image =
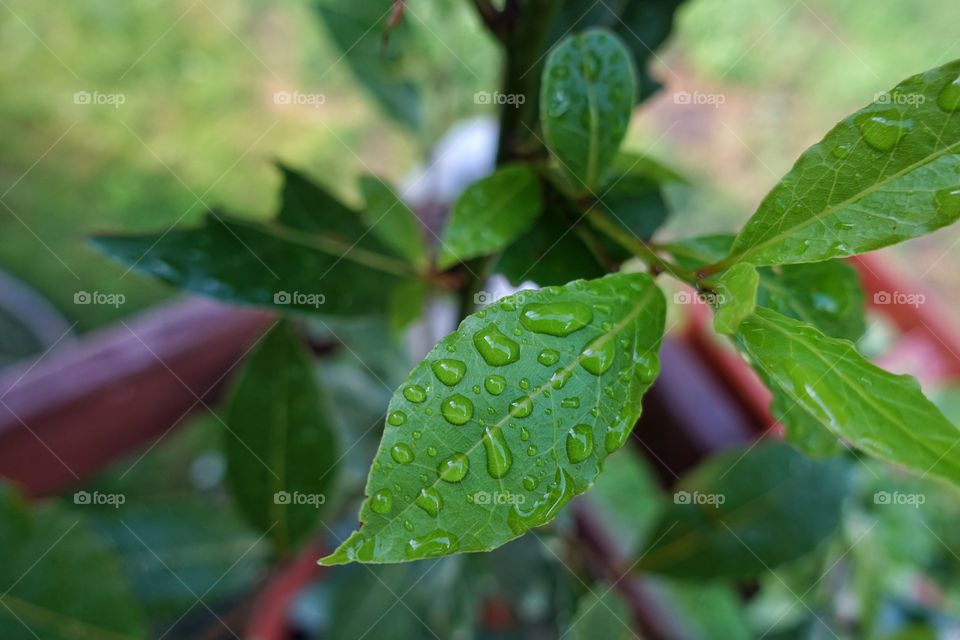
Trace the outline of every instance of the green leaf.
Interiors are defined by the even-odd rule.
[[[606,271],[597,261],[574,229],[555,211],[550,211],[541,216],[534,227],[504,251],[496,265],[496,271],[503,274],[516,287],[527,281],[532,281],[541,286],[560,285],[578,278],[594,278],[602,276]]]
[[[734,587],[723,582],[695,582],[656,576],[645,577],[644,583],[653,589],[656,596],[675,614],[672,618],[679,624],[682,630],[680,637],[690,640],[710,640],[721,637],[725,640],[748,640],[753,636],[750,632],[740,596]]]
[[[562,637],[568,637],[572,640],[591,640],[597,638],[612,640],[634,640],[637,636],[631,625],[634,617],[627,601],[616,591],[615,587],[604,583],[595,583],[591,590],[579,599],[574,617],[567,631]]]
[[[403,258],[420,271],[426,268],[428,259],[422,224],[416,215],[397,195],[388,185],[375,176],[361,176],[360,187],[366,202],[363,214],[364,219],[371,232],[377,236],[383,244],[395,254]]]
[[[8,487],[0,487],[0,592],[2,596],[0,610],[0,636],[6,640],[84,640],[92,638],[107,640],[128,640],[147,638],[138,607],[114,557],[105,549],[101,541],[80,518],[53,504],[30,510]]]
[[[823,140],[806,151],[791,170],[769,194],[735,240],[731,257],[724,262],[744,261],[759,265],[814,262],[866,252],[923,235],[954,222],[960,215],[960,118],[954,117],[960,106],[960,59],[905,80],[878,101],[842,120]]]
[[[215,214],[207,217],[205,225],[199,228],[140,235],[106,235],[95,238],[94,243],[103,252],[145,274],[153,276],[182,289],[233,303],[271,307],[280,310],[355,315],[379,311],[386,307],[387,297],[384,292],[399,282],[401,276],[411,275],[403,262],[360,246],[336,233],[306,234],[269,223],[261,224]]]
[[[323,563],[396,562],[459,552],[490,550],[554,519],[563,505],[590,487],[607,455],[623,445],[640,413],[640,399],[659,371],[658,351],[664,327],[665,301],[647,274],[616,274],[599,279],[515,294],[466,318],[457,331],[444,338],[413,371],[391,400],[384,435],[367,480],[367,498],[360,511],[361,526]]]
[[[225,443],[228,481],[237,504],[250,521],[269,535],[282,552],[288,551],[315,527],[333,479],[337,455],[336,441],[326,400],[315,382],[312,359],[297,335],[287,323],[281,323],[272,328],[249,357],[232,391],[227,408]]]
[[[812,324],[830,336],[855,340],[859,339],[865,331],[864,314],[865,298],[856,269],[843,262],[834,260],[817,263],[790,265],[773,268],[765,267],[758,269],[760,278],[756,304],[770,308],[786,316]],[[694,271],[721,259],[728,253],[734,237],[730,235],[720,234],[694,238],[669,245],[665,247],[681,267]]]
[[[430,293],[430,286],[422,280],[407,280],[394,288],[390,295],[387,317],[389,327],[392,337],[401,338],[404,330],[418,320],[424,312],[425,306]]]
[[[784,427],[787,439],[804,454],[814,458],[825,458],[837,455],[844,451],[843,443],[820,423],[817,418],[810,414],[788,396],[758,367],[753,367],[773,395],[770,407],[770,412],[774,419]]]
[[[559,43],[550,54],[544,67],[541,91],[541,120],[545,141],[564,169],[575,179],[577,186],[587,190],[597,187],[605,170],[615,156],[626,133],[633,107],[636,88],[634,73],[629,53],[619,39],[608,30],[590,29],[581,34],[570,36]]]
[[[673,502],[664,512],[657,531],[650,537],[654,541],[639,561],[638,569],[687,578],[750,577],[800,557],[816,548],[839,524],[842,504],[850,485],[849,465],[843,460],[817,461],[805,458],[783,442],[767,441],[744,449],[735,449],[715,456],[682,478],[677,484]]]
[[[716,281],[717,305],[714,321],[714,328],[718,333],[727,334],[733,334],[744,318],[752,314],[757,304],[757,295],[760,279],[759,274],[754,266],[746,263],[738,263],[722,274]]]
[[[367,229],[357,212],[343,204],[338,198],[300,172],[280,164],[283,183],[281,194],[281,208],[275,220],[279,225],[307,232],[334,233],[346,239],[359,239],[366,233]]]
[[[465,260],[498,252],[517,239],[531,227],[541,212],[542,206],[539,180],[535,172],[529,165],[513,164],[500,167],[494,174],[469,186],[455,203],[442,239],[442,247],[439,263],[440,269],[446,269]]]
[[[741,324],[738,339],[740,346],[753,362],[780,391],[834,434],[866,452],[886,461],[907,467],[923,475],[934,475],[960,485],[960,432],[925,396],[911,376],[895,375],[875,366],[861,356],[850,341],[829,338],[814,327],[761,307]]]

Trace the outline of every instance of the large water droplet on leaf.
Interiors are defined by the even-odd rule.
[[[593,311],[588,305],[577,302],[555,302],[551,303],[531,303],[525,306],[520,317],[521,323],[528,329],[537,333],[563,337],[568,335],[586,326],[592,321]]]
[[[399,443],[391,447],[390,454],[394,461],[400,464],[408,464],[414,460],[414,454],[412,449],[404,443]]]
[[[486,451],[487,461],[487,469],[492,478],[499,479],[506,475],[512,464],[512,456],[509,448],[504,436],[501,428],[496,427],[486,429],[482,439],[483,445]]]
[[[587,345],[584,349],[581,355],[580,362],[584,369],[594,375],[599,376],[606,372],[612,365],[615,359],[616,353],[616,348],[615,341],[608,336],[602,336]]]
[[[383,515],[387,514],[391,511],[393,502],[392,494],[389,489],[381,489],[370,498],[370,508],[376,513]]]
[[[514,340],[503,334],[496,325],[491,324],[476,333],[473,338],[474,345],[487,364],[491,366],[504,366],[519,360],[519,345]]]
[[[464,362],[453,359],[441,359],[432,363],[431,368],[438,379],[444,384],[451,387],[459,383],[466,371],[466,366]]]
[[[538,356],[538,362],[545,366],[553,366],[560,360],[560,354],[557,350],[548,348],[543,350]]]
[[[854,121],[867,143],[876,150],[883,152],[891,151],[899,142],[903,136],[907,134],[912,127],[913,123],[911,119],[907,118],[895,110],[886,110],[881,112],[865,113],[856,117]]]
[[[960,76],[944,87],[938,96],[937,103],[941,109],[947,112],[953,112],[960,109]]]
[[[422,386],[414,384],[404,387],[403,392],[404,397],[409,401],[415,403],[423,403],[427,397],[426,392]]]
[[[519,398],[511,402],[509,406],[509,412],[511,416],[519,418],[525,418],[531,414],[533,407],[533,400],[529,397],[522,397],[524,398]]]
[[[441,495],[437,489],[433,487],[423,487],[415,501],[416,504],[428,514],[435,518],[443,507],[443,500]]]
[[[438,474],[442,480],[452,483],[459,482],[465,477],[469,469],[469,459],[464,453],[457,453],[440,463],[438,470]]]
[[[399,426],[403,424],[406,419],[406,415],[401,411],[395,411],[390,413],[387,419],[388,424],[392,426]]]
[[[499,395],[506,389],[507,381],[503,376],[497,375],[489,375],[484,382],[484,387],[489,394],[494,395]]]
[[[458,547],[458,541],[455,535],[447,531],[441,530],[436,530],[420,538],[413,538],[408,541],[406,554],[409,559],[416,559],[444,555],[454,552]]]
[[[460,394],[454,394],[443,401],[441,408],[441,412],[444,418],[451,424],[459,426],[465,424],[472,418],[474,407],[472,402],[466,397]]]
[[[568,431],[566,441],[566,450],[568,458],[571,463],[578,463],[587,459],[593,451],[594,443],[592,428],[586,424],[578,424]]]
[[[514,533],[520,534],[531,528],[544,524],[554,518],[562,507],[574,494],[574,480],[566,470],[561,467],[557,469],[554,481],[543,495],[525,510],[525,505],[515,504],[508,516],[508,523]]]

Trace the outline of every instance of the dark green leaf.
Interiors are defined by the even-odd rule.
[[[8,487],[0,487],[0,622],[0,636],[6,640],[85,640],[93,638],[107,640],[128,640],[146,638],[139,610],[113,556],[107,552],[101,541],[79,518],[52,504],[32,511]]]
[[[562,40],[550,54],[544,67],[541,91],[541,122],[546,143],[565,171],[569,173],[580,191],[595,189],[599,184],[603,173],[615,156],[626,133],[634,102],[635,80],[629,53],[617,37],[607,30],[592,29]]]
[[[716,281],[717,305],[714,321],[714,328],[718,333],[727,334],[733,334],[744,318],[752,314],[757,304],[757,293],[759,285],[759,274],[754,266],[746,263],[738,263],[719,276]]]
[[[954,117],[960,106],[960,59],[905,80],[874,103],[841,121],[822,141],[804,152],[794,167],[768,195],[736,239],[730,259],[760,265],[814,262],[866,252],[923,235],[956,221],[960,214],[960,118]]]
[[[269,534],[281,551],[287,551],[316,526],[334,476],[337,452],[329,408],[313,377],[313,362],[297,335],[287,323],[275,326],[261,341],[249,358],[232,391],[227,409],[225,444],[228,480],[238,505],[251,522]]]
[[[539,179],[533,169],[527,165],[515,164],[501,167],[492,175],[479,181],[468,187],[455,204],[443,235],[439,267],[445,269],[465,260],[498,252],[518,238],[530,228],[542,210]]]
[[[284,165],[280,165],[283,181],[281,196],[281,208],[275,221],[282,226],[308,232],[337,234],[344,239],[361,239],[367,230],[358,213],[345,205],[338,198],[303,174]]]
[[[519,285],[526,281],[532,281],[542,286],[559,285],[578,278],[593,278],[602,276],[605,272],[578,235],[577,231],[564,223],[564,219],[552,211],[540,217],[536,225],[503,253],[495,269],[504,275],[513,285]]]
[[[328,565],[350,562],[395,562],[453,553],[493,549],[535,527],[552,521],[565,503],[591,486],[606,456],[624,444],[639,414],[641,397],[659,372],[658,352],[663,329],[666,302],[647,274],[616,274],[597,280],[515,294],[466,318],[456,332],[443,339],[410,375],[390,403],[386,429],[368,479],[367,498],[360,511],[361,528],[324,560]]]
[[[273,307],[283,310],[357,315],[385,309],[387,298],[385,292],[400,281],[400,275],[408,275],[406,264],[392,257],[373,252],[336,234],[306,234],[271,224],[262,224],[211,214],[203,227],[162,233],[124,236],[99,236],[93,241],[102,251],[139,271],[186,290],[234,303]]]
[[[735,449],[713,457],[678,482],[673,502],[664,512],[657,531],[651,537],[654,542],[639,561],[639,569],[688,578],[747,577],[757,575],[810,552],[835,530],[840,521],[841,505],[849,490],[849,465],[843,460],[815,461],[801,455],[788,445],[772,440],[744,449]]]
[[[581,597],[577,604],[577,609],[568,629],[562,637],[568,637],[572,640],[589,640],[600,638],[607,640],[634,640],[637,636],[632,627],[633,614],[627,602],[616,590],[614,586],[596,582],[588,593]]]
[[[881,459],[907,467],[923,475],[931,474],[960,485],[960,431],[926,398],[913,378],[886,372],[863,358],[849,341],[830,338],[812,326],[761,307],[739,327],[738,342],[743,350],[776,388],[838,437]]]
[[[388,185],[375,176],[363,176],[360,180],[360,187],[366,201],[363,216],[372,233],[395,254],[403,258],[420,270],[425,269],[427,264],[427,250],[423,234],[423,227],[418,217],[396,194]]]

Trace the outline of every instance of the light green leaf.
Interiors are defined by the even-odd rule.
[[[281,323],[272,328],[249,357],[232,391],[227,408],[225,443],[228,482],[238,506],[251,522],[268,534],[282,552],[288,551],[316,526],[333,479],[337,455],[336,440],[332,428],[329,408],[314,379],[312,358],[288,323]]]
[[[806,151],[791,170],[769,194],[735,240],[731,257],[724,262],[744,261],[759,265],[814,262],[866,252],[920,236],[954,222],[960,215],[960,118],[954,116],[960,108],[960,59],[905,80],[879,100],[841,121],[823,140]]]
[[[131,640],[148,638],[138,606],[122,576],[116,560],[104,547],[101,541],[79,517],[53,504],[30,510],[8,487],[0,487],[0,634],[4,640],[87,640],[93,638],[105,640]]]
[[[403,258],[420,270],[426,268],[428,259],[422,224],[416,215],[396,194],[391,187],[375,176],[361,176],[360,187],[366,202],[362,215],[371,232],[395,254]]]
[[[714,321],[714,328],[718,333],[727,334],[733,334],[743,319],[752,314],[757,304],[757,295],[760,277],[758,272],[754,266],[746,263],[738,263],[722,274],[716,281],[717,305]]]
[[[540,184],[536,173],[529,165],[514,164],[501,167],[492,175],[469,186],[455,203],[443,235],[439,265],[441,269],[446,269],[462,261],[500,251],[528,230],[542,211]]]
[[[575,614],[566,633],[561,637],[568,637],[572,640],[589,640],[600,638],[607,640],[634,640],[638,637],[631,626],[634,617],[628,603],[616,590],[615,586],[602,583],[595,583],[591,590],[579,599]]]
[[[623,445],[640,413],[640,399],[659,372],[658,351],[664,327],[665,299],[647,274],[615,274],[593,281],[582,281],[511,296],[466,318],[457,331],[444,338],[413,371],[391,400],[384,435],[367,480],[367,498],[360,511],[361,526],[323,563],[396,562],[459,552],[490,550],[554,519],[562,506],[591,485],[607,455]]]
[[[886,461],[907,467],[923,475],[931,474],[960,485],[960,432],[923,394],[914,378],[886,372],[863,358],[849,341],[830,338],[811,326],[761,307],[741,324],[738,336],[740,346],[753,362],[780,391],[834,434],[866,452]]]
[[[801,455],[788,445],[774,441],[766,441],[743,449],[737,448],[715,456],[682,478],[675,487],[674,502],[664,510],[658,529],[651,537],[653,541],[640,560],[638,569],[689,578],[750,577],[800,557],[816,548],[839,525],[842,503],[849,491],[850,480],[849,465],[844,460],[814,461]]]
[[[643,580],[675,615],[671,617],[680,625],[681,637],[687,640],[713,640],[718,637],[727,640],[748,640],[753,637],[749,629],[741,598],[734,586],[721,581],[690,581],[659,576],[649,576]]]
[[[541,122],[547,146],[574,180],[579,190],[585,191],[597,187],[605,170],[615,156],[626,133],[635,99],[636,83],[630,55],[618,37],[604,29],[589,29],[581,34],[570,36],[559,43],[550,54],[544,67],[541,91]]]
[[[804,454],[814,458],[825,458],[837,455],[845,450],[842,442],[801,406],[791,400],[760,368],[753,367],[773,396],[770,407],[770,412],[774,419],[784,427],[787,439]]]

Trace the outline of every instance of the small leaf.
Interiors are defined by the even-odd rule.
[[[360,187],[366,202],[362,215],[371,232],[377,236],[383,244],[395,254],[405,259],[412,265],[421,270],[427,266],[427,251],[421,222],[414,212],[406,205],[388,185],[375,176],[361,176]]]
[[[605,29],[591,29],[579,34],[568,37],[559,43],[550,54],[544,67],[541,91],[541,121],[547,146],[582,191],[597,187],[603,173],[615,156],[626,133],[635,99],[635,79],[629,52],[615,35]]]
[[[960,59],[905,80],[881,99],[841,121],[823,140],[806,151],[791,170],[769,194],[735,240],[731,257],[724,262],[743,261],[758,265],[814,262],[862,253],[921,236],[954,222],[960,215],[960,118],[955,117],[960,105],[955,87],[960,83]]]
[[[631,626],[633,615],[628,603],[616,590],[616,586],[597,582],[578,602],[575,614],[566,633],[562,637],[568,637],[572,640],[592,640],[598,638],[609,640],[634,640],[638,637]]]
[[[673,502],[664,512],[657,531],[650,538],[654,541],[639,560],[638,569],[689,578],[751,577],[800,557],[816,548],[839,525],[842,505],[850,486],[849,465],[843,460],[817,461],[806,458],[784,443],[768,441],[745,449],[735,449],[713,457],[678,482]]]
[[[780,392],[834,434],[875,457],[907,467],[923,475],[931,474],[960,485],[960,432],[923,394],[914,378],[886,372],[863,358],[849,341],[830,338],[810,325],[790,319],[760,306],[753,315],[742,322],[737,338],[742,349]]]
[[[76,640],[82,638],[95,638],[107,640],[134,640],[148,638],[137,603],[122,576],[116,559],[83,521],[54,504],[32,509],[26,505],[7,487],[0,487],[0,591],[3,605],[0,609],[0,636],[6,640]]]
[[[759,283],[759,274],[754,266],[746,263],[738,263],[722,274],[717,280],[717,298],[718,304],[714,321],[714,328],[718,333],[727,334],[733,334],[743,319],[752,314],[757,304],[757,294]]]
[[[328,405],[314,379],[313,362],[299,338],[287,323],[280,323],[270,330],[250,356],[232,391],[227,408],[225,443],[228,481],[238,505],[251,522],[268,534],[282,552],[288,551],[317,525],[326,494],[333,480],[337,451]]]
[[[531,227],[542,209],[539,179],[533,169],[527,165],[515,164],[501,167],[492,175],[469,186],[455,203],[444,232],[439,267],[445,269],[465,260],[498,252],[517,239]]]
[[[518,293],[466,318],[456,332],[444,338],[416,368],[390,402],[384,435],[367,481],[367,498],[360,511],[361,526],[323,563],[395,562],[462,552],[490,550],[554,519],[563,505],[590,486],[608,454],[623,446],[640,412],[640,399],[659,372],[658,351],[664,327],[665,301],[647,274],[617,274],[593,281],[579,281],[560,287]]]

